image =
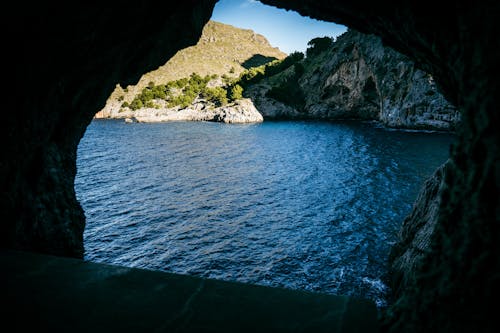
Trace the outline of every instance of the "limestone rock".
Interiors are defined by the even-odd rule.
[[[433,233],[439,217],[439,209],[441,202],[441,194],[445,185],[444,179],[450,162],[449,160],[434,172],[434,173],[425,183],[419,194],[411,212],[404,220],[398,236],[399,241],[393,248],[391,252],[391,276],[394,295],[398,295],[403,290],[410,285],[413,279],[423,258],[430,253],[431,248],[430,246]]]
[[[250,99],[242,99],[233,103],[219,107],[214,107],[209,104],[199,101],[184,109],[178,109],[180,107],[155,109],[153,108],[142,108],[132,112],[128,107],[126,111],[111,115],[112,118],[123,118],[128,119],[132,118],[137,122],[147,123],[158,122],[181,121],[208,121],[230,123],[256,123],[264,121],[262,115],[258,112],[253,103]]]
[[[189,76],[194,72],[202,76],[214,74],[221,75],[225,74],[232,77],[239,75],[242,71],[251,66],[257,66],[275,59],[283,59],[287,55],[271,45],[265,37],[256,33],[249,29],[242,29],[215,21],[209,21],[203,29],[200,39],[196,45],[180,50],[162,66],[150,72],[145,73],[135,85],[130,85],[125,89],[118,85],[106,101],[106,105],[96,114],[95,118],[115,118],[111,115],[119,111],[123,102],[131,102],[150,81],[158,85]],[[217,83],[208,87],[221,86],[222,82]]]
[[[216,109],[216,113],[213,119],[215,121],[220,121],[226,123],[257,123],[263,121],[263,117],[255,107],[253,103],[250,99],[240,99],[242,100],[237,100],[234,104],[220,107]]]
[[[75,196],[74,185],[77,145],[91,119],[103,105],[118,81],[124,86],[136,83],[143,72],[155,69],[178,51],[197,41],[204,25],[211,16],[215,0],[144,2],[139,6],[120,6],[89,2],[76,2],[59,4],[14,2],[2,21],[4,42],[12,52],[5,52],[6,77],[14,81],[5,88],[5,110],[17,110],[5,113],[1,141],[4,145],[0,167],[2,197],[0,201],[1,243],[4,248],[15,248],[68,256],[83,257],[84,214]],[[383,40],[409,56],[431,73],[450,101],[459,108],[463,118],[458,139],[451,156],[454,163],[446,182],[448,196],[443,195],[439,232],[435,232],[433,251],[420,282],[408,290],[391,310],[393,320],[384,331],[399,332],[423,332],[440,330],[444,332],[499,332],[494,305],[497,299],[500,267],[498,232],[500,189],[498,173],[500,133],[498,129],[499,79],[497,72],[500,51],[498,34],[500,2],[461,1],[452,6],[443,3],[412,1],[379,1],[370,3],[351,0],[260,0],[264,3],[286,8],[317,19],[338,22],[382,36]],[[24,94],[26,84],[35,88]]]
[[[453,130],[461,119],[457,109],[448,103],[438,90],[432,76],[416,68],[415,64],[406,57],[383,45],[377,36],[363,34],[354,30],[349,30],[336,40],[330,48],[319,54],[302,60],[305,70],[298,82],[305,96],[305,107],[301,110],[266,97],[266,93],[272,88],[274,82],[290,79],[290,71],[278,74],[279,78],[269,78],[249,88],[247,94],[254,100],[259,111],[267,118],[355,119],[364,119],[377,120],[388,127],[420,129]]]
[[[272,87],[268,85],[256,85],[248,88],[247,96],[250,96],[255,105],[264,118],[269,118],[273,119],[280,118],[300,118],[301,113],[299,111],[292,107],[268,97],[265,96],[266,92]]]

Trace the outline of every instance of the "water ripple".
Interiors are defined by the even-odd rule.
[[[344,122],[335,123],[315,122],[267,122],[255,125],[230,125],[210,123],[125,124],[119,121],[92,121],[79,146],[75,190],[87,216],[85,235],[85,258],[94,261],[266,285],[370,298],[383,307],[388,290],[385,281],[388,254],[400,224],[410,209],[420,185],[447,156],[452,136],[439,133],[388,131],[366,123]]]

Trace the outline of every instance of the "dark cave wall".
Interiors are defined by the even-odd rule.
[[[84,214],[75,197],[73,186],[77,145],[96,110],[100,110],[117,82],[125,85],[136,82],[141,74],[162,64],[178,50],[196,42],[203,26],[210,16],[215,0],[174,2],[142,1],[129,8],[122,2],[101,4],[76,2],[65,4],[33,4],[17,2],[0,14],[4,47],[4,75],[8,84],[4,91],[1,138],[0,183],[2,191],[0,197],[0,246],[81,258],[83,252]],[[460,1],[446,5],[428,1],[382,1],[367,3],[361,1],[261,0],[265,3],[297,10],[301,14],[348,25],[360,31],[380,35],[384,42],[410,57],[423,69],[432,74],[447,99],[459,108],[462,114],[462,126],[458,130],[459,139],[452,152],[442,194],[438,220],[431,244],[430,254],[425,257],[407,287],[395,296],[396,301],[384,318],[385,328],[396,332],[447,331],[493,331],[494,309],[489,307],[498,294],[500,276],[499,235],[500,183],[498,113],[499,80],[498,76],[500,3],[496,1]]]
[[[499,241],[500,207],[500,170],[498,145],[500,138],[498,129],[499,81],[497,74],[500,45],[498,18],[500,14],[500,3],[496,1],[473,2],[465,1],[443,4],[428,1],[374,2],[367,4],[361,1],[287,1],[261,0],[265,3],[296,10],[303,15],[345,24],[366,33],[378,34],[385,43],[413,59],[419,67],[432,74],[447,99],[459,108],[464,122],[458,130],[459,139],[452,149],[450,161],[443,186],[435,231],[431,240],[431,247],[405,288],[394,287],[400,291],[394,295],[395,303],[384,316],[385,328],[397,332],[421,332],[425,331],[458,332],[466,331],[487,332],[498,329],[499,324],[494,322],[494,313],[490,306],[499,294],[500,274],[500,245]]]
[[[210,17],[215,0],[173,2],[151,1],[135,3],[132,7],[122,2],[100,4],[79,2],[59,3],[16,3],[8,10],[3,11],[1,21],[6,69],[4,73],[8,86],[4,91],[3,131],[0,136],[3,150],[0,166],[0,182],[2,190],[0,198],[0,243],[2,247],[28,250],[65,256],[82,257],[85,216],[75,196],[74,185],[77,146],[95,112],[103,107],[107,98],[118,82],[124,85],[135,83],[145,71],[155,69],[178,51],[197,42],[203,27]]]

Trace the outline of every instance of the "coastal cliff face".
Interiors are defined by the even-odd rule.
[[[449,161],[438,168],[430,178],[426,180],[414,204],[412,211],[404,220],[398,235],[398,240],[397,244],[393,246],[390,257],[390,278],[392,282],[392,288],[395,295],[401,294],[405,289],[412,285],[424,258],[431,253],[431,241],[437,223],[439,218],[439,209],[441,202],[441,197],[446,185],[444,181],[447,170],[450,166]]]
[[[249,29],[243,29],[214,21],[209,21],[203,28],[199,41],[194,45],[178,51],[175,55],[160,67],[144,74],[136,84],[125,86],[118,84],[107,100],[105,106],[96,114],[95,118],[123,118],[122,107],[123,102],[130,102],[151,82],[158,85],[188,77],[194,72],[202,76],[216,74],[220,76],[236,77],[247,68],[260,65],[273,60],[285,58],[286,54],[271,45],[265,37]],[[152,111],[148,117],[152,120],[156,112]],[[184,118],[179,116],[179,120],[189,120],[193,117]]]
[[[1,246],[76,257],[83,256],[84,214],[76,199],[73,186],[76,169],[76,148],[95,112],[102,108],[118,81],[123,87],[137,82],[142,73],[155,69],[182,48],[195,44],[211,14],[215,0],[170,1],[142,1],[131,7],[118,3],[36,3],[12,2],[0,22],[3,41],[10,51],[4,53],[5,76],[13,78],[4,90],[7,112],[3,115],[2,150],[0,165],[0,196]],[[295,10],[302,15],[347,25],[364,33],[372,33],[381,37],[383,42],[409,57],[434,78],[444,95],[461,112],[461,122],[457,129],[458,140],[452,151],[439,206],[439,215],[431,240],[430,252],[424,256],[411,284],[396,296],[397,300],[386,314],[385,329],[393,332],[460,331],[496,332],[500,328],[492,304],[497,301],[500,270],[500,234],[499,229],[500,185],[499,114],[500,80],[498,76],[500,53],[499,27],[500,3],[496,1],[481,2],[460,0],[448,5],[431,1],[380,1],[368,3],[358,0],[260,0],[264,3]],[[35,88],[26,93],[26,82]]]
[[[329,47],[318,53],[311,53],[307,58],[277,74],[264,78],[259,83],[247,85],[245,95],[250,98],[231,110],[231,115],[237,115],[239,111],[248,111],[238,115],[239,122],[257,122],[263,118],[332,120],[339,119],[355,119],[376,120],[388,127],[418,129],[455,130],[460,118],[459,111],[448,103],[439,92],[431,76],[416,68],[411,60],[390,48],[383,46],[380,38],[349,29]],[[228,74],[235,78],[243,67],[231,57],[221,61],[220,50],[207,46],[207,42],[216,39],[220,46],[230,42],[240,45],[240,49],[248,51],[242,53],[242,59],[246,59],[254,51],[268,60],[282,55],[272,48],[263,36],[255,40],[252,32],[209,21],[198,44],[179,52],[161,68],[144,75],[136,86],[127,86],[127,91],[118,86],[108,99],[105,107],[96,114],[96,118],[129,118],[138,121],[158,122],[169,121],[225,121],[226,111],[232,107],[216,108],[198,99],[189,106],[184,108],[166,106],[160,99],[158,109],[144,107],[135,111],[123,105],[132,101],[146,85],[147,81],[165,84],[170,80],[188,76],[188,72],[178,69],[200,70],[205,74]],[[271,97],[270,92],[286,82],[295,81],[295,85],[286,87],[283,99]],[[187,57],[193,66],[181,66],[178,61]],[[299,103],[289,103],[296,100],[286,96],[302,95],[303,101]],[[239,66],[231,75],[229,71],[230,65]],[[255,106],[261,115],[256,117]],[[297,66],[303,71],[297,75]],[[207,68],[212,68],[212,72],[207,72]]]
[[[288,70],[249,88],[248,95],[253,98],[258,109],[267,118],[353,119],[366,119],[377,120],[389,127],[423,129],[454,130],[460,118],[459,111],[449,103],[445,99],[438,91],[432,76],[416,68],[415,64],[408,58],[388,47],[384,46],[377,36],[363,34],[351,29],[342,35],[327,49],[318,54],[309,56],[301,62],[305,72],[297,79],[304,97],[303,106],[287,105],[286,101],[280,102],[268,96],[268,92],[279,82],[293,80],[294,70]]]
[[[262,122],[263,118],[249,99],[240,99],[225,106],[214,107],[202,101],[197,102],[186,108],[181,109],[177,108],[166,108],[162,109],[144,108],[134,111],[126,111],[119,114],[114,118],[124,118],[126,122],[140,122],[144,123],[149,122],[187,121],[203,121],[220,122],[236,124],[249,123],[255,123]]]
[[[459,332],[473,331],[496,332],[500,326],[490,305],[497,301],[500,271],[500,218],[498,210],[500,206],[500,151],[498,145],[500,141],[498,106],[499,102],[500,81],[497,75],[500,55],[498,16],[500,12],[500,2],[479,3],[471,1],[457,1],[452,5],[433,2],[375,2],[368,4],[362,1],[352,0],[333,3],[327,0],[260,0],[265,3],[297,11],[301,14],[346,25],[365,33],[372,33],[380,36],[385,44],[410,57],[424,71],[431,74],[446,99],[460,110],[461,121],[457,129],[458,139],[452,150],[441,196],[438,219],[431,238],[430,252],[424,256],[411,284],[395,296],[395,302],[385,314],[384,329],[393,332],[422,332],[426,331]]]

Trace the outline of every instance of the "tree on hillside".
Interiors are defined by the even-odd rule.
[[[330,37],[324,36],[326,37],[321,37],[313,38],[313,39],[309,41],[307,45],[309,46],[306,51],[306,56],[309,57],[317,55],[328,49],[333,43],[333,39]]]
[[[202,96],[217,106],[221,106],[227,104],[228,102],[227,96],[227,92],[224,88],[220,87],[217,87],[213,88],[208,88],[203,91]]]
[[[263,65],[257,67],[253,67],[249,69],[244,71],[237,82],[244,88],[250,85],[258,82],[267,77],[275,75],[285,70],[300,61],[304,58],[304,54],[297,51],[292,53],[285,58],[281,60],[275,60]]]
[[[239,84],[235,84],[237,85],[231,86],[229,96],[232,101],[234,101],[242,98],[243,96],[243,89]]]
[[[131,109],[135,111],[136,110],[144,107],[144,105],[142,101],[138,98],[134,98],[134,99],[129,106]]]

